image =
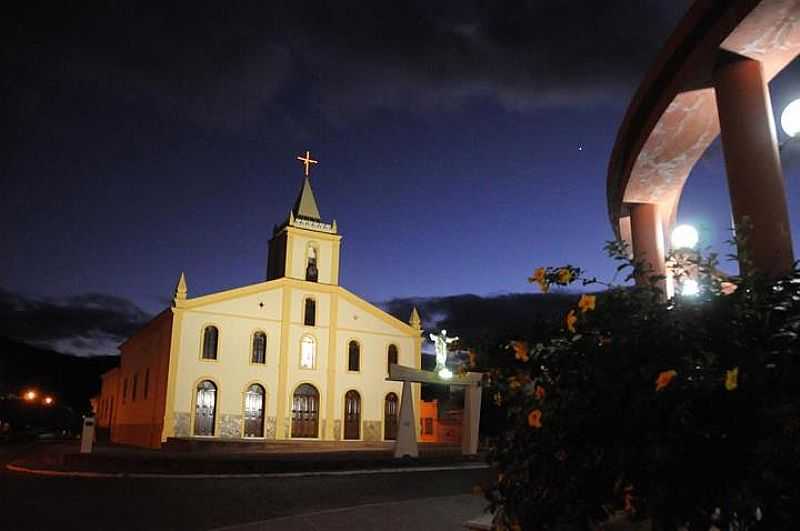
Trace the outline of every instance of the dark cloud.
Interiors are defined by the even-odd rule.
[[[513,337],[527,337],[535,326],[559,322],[568,309],[575,305],[579,295],[567,293],[552,293],[548,294],[507,294],[492,296],[482,296],[467,294],[442,297],[422,298],[403,298],[393,299],[380,304],[385,310],[403,321],[407,321],[413,307],[417,307],[423,321],[423,327],[429,331],[436,329],[447,329],[450,335],[458,335],[470,343],[488,336],[504,337],[506,339]]]
[[[304,107],[315,107],[330,118],[343,118],[375,108],[430,110],[458,106],[473,98],[486,98],[511,109],[523,110],[558,105],[588,104],[617,98],[634,87],[680,15],[685,11],[690,0],[631,0],[563,2],[518,1],[368,2],[344,0],[335,2],[170,3],[147,6],[141,3],[24,3],[6,20],[4,50],[6,103],[21,121],[44,117],[51,127],[76,117],[51,115],[68,103],[77,117],[89,109],[102,113],[105,107],[151,106],[159,110],[165,120],[186,119],[208,128],[234,130],[249,126],[276,109],[302,102]]]
[[[24,296],[0,289],[0,336],[5,336],[32,344],[50,348],[59,352],[83,355],[115,354],[119,344],[147,322],[151,317],[127,299],[103,294],[89,294],[69,297],[37,299]]]

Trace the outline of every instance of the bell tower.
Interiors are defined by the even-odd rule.
[[[322,220],[310,180],[310,166],[319,162],[311,159],[310,152],[306,151],[305,156],[296,157],[303,163],[305,175],[298,196],[285,222],[274,228],[272,237],[269,243],[266,279],[271,280],[285,277],[305,281],[333,285],[339,285],[339,262],[341,237],[338,233],[335,219],[330,223]]]

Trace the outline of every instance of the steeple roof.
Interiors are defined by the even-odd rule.
[[[295,217],[317,221],[321,220],[320,214],[314,194],[308,176],[306,176],[299,194],[293,207],[292,212]]]

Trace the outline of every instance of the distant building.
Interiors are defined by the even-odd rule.
[[[430,401],[421,400],[420,407],[420,432],[419,441],[426,442],[444,443],[454,445],[462,444],[463,420],[464,412],[463,408],[445,411],[440,411],[438,400],[435,399]]]
[[[224,440],[261,439],[388,440],[395,439],[402,384],[385,380],[390,362],[420,368],[421,329],[419,317],[414,309],[408,325],[339,286],[340,237],[335,220],[330,224],[322,220],[307,174],[288,219],[274,230],[269,247],[265,282],[192,298],[188,297],[186,278],[181,274],[172,305],[121,345],[121,365],[103,375],[97,413],[99,430],[115,442],[157,448],[169,438],[195,438]],[[419,404],[419,385],[414,383],[414,402]]]

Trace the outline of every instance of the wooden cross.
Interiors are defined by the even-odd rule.
[[[310,164],[318,164],[318,161],[310,158],[310,151],[307,150],[305,153],[305,157],[297,156],[297,160],[302,161],[304,166],[305,176],[308,177],[310,173]]]

